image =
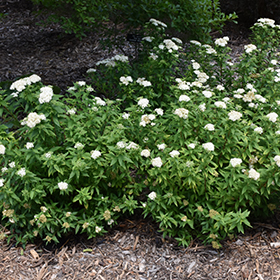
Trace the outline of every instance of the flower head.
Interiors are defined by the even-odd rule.
[[[40,89],[39,102],[41,104],[45,103],[49,103],[51,101],[53,94],[53,89],[51,87],[45,86]]]
[[[205,150],[210,151],[214,151],[214,147],[215,148],[213,144],[214,143],[209,142],[207,143],[202,144],[202,146]]]
[[[155,167],[159,167],[159,169],[162,165],[163,164],[161,158],[159,157],[155,157],[157,158],[152,159],[152,161],[151,161],[153,166]]]
[[[35,145],[31,142],[27,142],[26,144],[26,148],[29,149],[33,148],[34,146]]]
[[[120,82],[125,85],[127,85],[132,82],[133,82],[133,80],[131,76],[127,76],[127,77],[122,76],[121,78],[120,76]]]
[[[157,194],[153,191],[154,192],[152,192],[147,196],[152,200],[154,200],[156,198]]]
[[[180,118],[187,119],[188,117],[188,115],[189,111],[187,109],[183,108],[179,108],[175,110],[174,114],[178,115]]]
[[[141,156],[146,157],[146,158],[150,156],[150,151],[147,149],[145,149],[141,151]]]
[[[229,114],[228,112],[229,119],[233,121],[239,120],[242,116],[242,113],[232,110]]]
[[[224,47],[226,46],[229,40],[229,37],[226,36],[226,37],[216,39],[215,42],[216,45]]]
[[[276,122],[278,115],[277,113],[273,112],[271,113],[270,113],[265,117],[268,117],[269,120],[273,122]]]
[[[62,182],[58,183],[58,188],[61,190],[66,190],[68,188],[68,184],[65,182]]]
[[[181,95],[179,98],[179,102],[185,101],[186,102],[190,101],[190,98],[186,95]]]
[[[180,154],[180,152],[176,150],[174,150],[169,153],[171,157],[174,157],[172,158],[179,156]]]
[[[258,180],[260,176],[260,172],[259,174],[255,169],[251,168],[248,173],[248,177],[255,180]]]
[[[0,154],[4,155],[5,154],[5,150],[6,150],[5,146],[1,144],[0,147]]]
[[[17,171],[17,175],[21,176],[19,177],[24,177],[26,175],[26,171],[25,168],[21,168],[21,169]]]
[[[138,101],[138,105],[143,109],[148,106],[149,102],[150,101],[146,98],[142,98]]]
[[[242,159],[238,158],[233,158],[230,160],[230,165],[231,163],[232,167],[240,166],[241,162],[242,164]]]
[[[101,156],[101,152],[97,150],[94,150],[89,153],[91,153],[91,157],[94,159],[96,159]]]
[[[214,125],[209,123],[210,124],[205,125],[204,128],[205,129],[209,131],[214,131],[215,129]]]

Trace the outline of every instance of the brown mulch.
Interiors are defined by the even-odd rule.
[[[253,228],[231,240],[226,240],[222,243],[223,249],[215,250],[210,246],[204,245],[198,240],[194,240],[188,248],[179,247],[173,238],[163,238],[157,231],[157,225],[148,219],[144,220],[140,216],[122,221],[104,236],[89,240],[84,235],[78,236],[72,235],[62,240],[60,244],[46,246],[41,243],[28,244],[25,249],[15,246],[13,239],[8,245],[5,239],[0,241],[0,280],[12,280],[16,279],[31,280],[78,279],[82,280],[91,279],[138,279],[142,280],[155,279],[230,279],[275,280],[280,279],[280,249],[272,246],[280,242],[280,220],[279,215],[275,215],[271,220],[264,223],[253,223]],[[75,81],[86,80],[85,75],[87,69],[94,67],[96,62],[114,54],[104,50],[100,44],[98,34],[92,33],[80,40],[71,35],[66,35],[55,23],[46,27],[35,24],[45,16],[35,17],[32,11],[32,6],[28,0],[0,0],[0,10],[5,16],[0,18],[0,81],[13,80],[20,76],[35,73],[41,77],[44,84],[58,85],[63,91]],[[248,43],[248,30],[228,24],[225,34],[230,37],[230,45],[233,49],[233,60],[237,58],[243,49],[242,45]]]

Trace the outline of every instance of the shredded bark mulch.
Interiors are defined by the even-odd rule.
[[[123,220],[104,236],[89,240],[83,235],[70,235],[57,245],[51,244],[47,246],[41,243],[28,244],[25,249],[16,245],[13,239],[8,245],[6,239],[0,240],[0,280],[32,280],[77,279],[81,280],[94,279],[138,279],[142,280],[155,279],[217,279],[230,279],[275,280],[280,279],[280,219],[277,213],[270,221],[253,223],[253,228],[239,235],[232,240],[225,240],[221,249],[215,250],[210,246],[204,245],[198,240],[194,240],[188,248],[179,247],[174,239],[170,238],[163,239],[156,224],[148,219],[145,220],[138,216]],[[97,61],[111,56],[115,54],[104,50],[99,42],[99,34],[91,33],[80,41],[74,35],[64,34],[58,25],[53,24],[46,27],[37,24],[44,16],[35,16],[33,7],[31,2],[26,0],[0,0],[0,82],[8,80],[14,80],[20,76],[35,73],[41,77],[44,84],[57,85],[63,90],[80,80],[86,80],[85,76],[86,70],[93,67]],[[248,43],[248,30],[228,24],[225,34],[230,37],[230,46],[233,50],[233,60],[237,59],[243,49],[243,45]],[[10,234],[4,229],[0,229],[2,233]]]

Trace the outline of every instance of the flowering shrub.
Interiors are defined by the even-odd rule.
[[[104,77],[97,81],[99,88],[101,81],[110,89],[117,81],[119,86],[117,99],[99,98],[94,91],[95,83],[91,86],[82,81],[75,83],[63,97],[54,93],[51,86],[44,86],[37,75],[15,81],[8,90],[1,90],[1,111],[3,122],[0,133],[0,154],[1,164],[0,195],[2,215],[2,223],[18,241],[24,243],[37,237],[49,242],[71,231],[88,233],[89,238],[103,233],[125,213],[133,213],[135,209],[142,209],[144,216],[150,216],[157,222],[164,235],[174,236],[180,244],[187,245],[194,235],[212,244],[215,249],[220,247],[219,241],[236,233],[244,231],[244,226],[250,226],[249,215],[269,214],[279,205],[280,163],[279,137],[280,75],[276,42],[280,34],[280,26],[272,25],[270,20],[261,19],[252,27],[255,35],[253,42],[255,47],[245,47],[239,63],[231,64],[227,37],[215,40],[212,45],[203,45],[197,41],[191,41],[188,55],[182,52],[179,39],[166,40],[161,37],[154,37],[158,31],[163,32],[164,25],[156,26],[150,21],[147,36],[155,38],[143,42],[142,64],[138,63],[133,67],[121,59],[116,59],[91,72],[92,77]],[[112,79],[114,70],[117,78],[106,84],[106,72]],[[120,68],[125,67],[126,74],[117,75]],[[263,36],[270,37],[271,41],[263,40]]]

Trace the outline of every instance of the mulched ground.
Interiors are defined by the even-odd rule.
[[[56,245],[45,246],[41,243],[28,244],[24,251],[21,247],[16,247],[13,239],[8,245],[5,240],[0,240],[0,280],[65,279],[132,279],[232,279],[276,280],[280,278],[280,249],[272,246],[280,241],[280,215],[278,213],[268,221],[253,222],[253,228],[231,240],[224,240],[222,249],[215,250],[209,246],[205,246],[198,240],[194,240],[188,248],[178,247],[174,239],[164,238],[157,232],[157,225],[149,220],[144,220],[138,216],[123,220],[103,237],[87,240],[85,236],[69,236]],[[0,20],[0,81],[13,80],[21,76],[36,73],[41,77],[44,84],[57,85],[64,90],[76,81],[86,80],[85,74],[87,69],[94,67],[97,61],[117,54],[103,50],[99,42],[99,35],[92,33],[80,40],[71,35],[67,35],[55,24],[45,27],[36,24],[45,16],[34,17],[31,3],[26,0],[0,0]],[[236,57],[242,50],[242,45],[247,44],[249,32],[246,28],[229,24],[224,32],[229,38]],[[214,36],[220,36],[217,32]]]

